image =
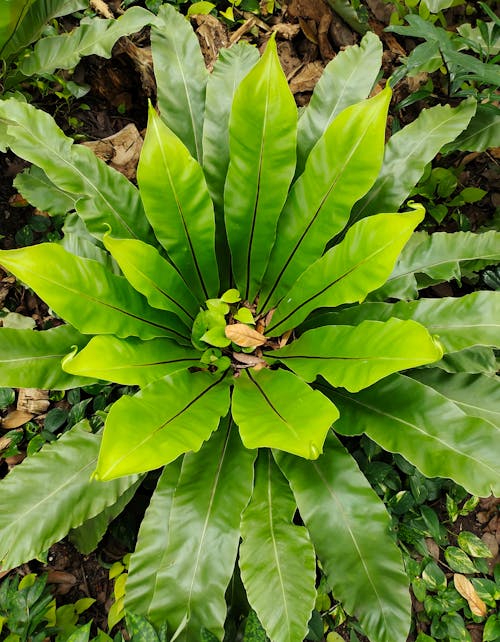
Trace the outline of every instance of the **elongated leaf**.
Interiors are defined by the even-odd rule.
[[[230,284],[229,278],[231,265],[229,248],[225,231],[223,198],[225,181],[229,162],[229,118],[235,91],[241,81],[259,59],[258,50],[247,43],[240,42],[227,49],[220,50],[218,59],[209,78],[206,90],[205,118],[203,128],[203,167],[210,195],[214,205],[216,220],[216,250],[221,280],[226,290]]]
[[[425,326],[431,334],[437,335],[447,351],[454,352],[478,345],[489,346],[500,346],[500,292],[486,291],[477,291],[459,298],[449,297],[434,299],[423,299],[407,302],[402,301],[395,304],[381,303],[366,303],[336,312],[322,314],[310,321],[315,325],[355,325],[367,319],[385,321],[393,317],[401,319],[412,319]]]
[[[111,227],[114,234],[124,238],[138,238],[147,241],[152,239],[149,225],[144,214],[138,191],[124,176],[98,159],[90,149],[81,145],[74,145],[72,140],[64,135],[50,115],[26,103],[13,99],[0,101],[0,120],[7,123],[8,143],[14,153],[40,167],[55,186],[73,196],[77,202],[76,207],[91,233],[100,238],[106,230],[106,225]]]
[[[206,95],[205,116],[203,128],[203,166],[210,194],[215,206],[216,215],[221,215],[223,211],[223,199],[224,185],[229,162],[229,121],[231,108],[235,91],[242,80],[259,60],[259,56],[257,48],[244,42],[238,42],[229,49],[220,49],[219,56],[210,75],[206,89]]]
[[[417,290],[438,283],[460,278],[462,274],[473,273],[500,260],[500,233],[492,230],[484,233],[459,232],[453,233],[438,232],[430,235],[424,232],[415,233],[403,251],[387,283],[377,292],[373,294],[373,298],[382,299],[390,297],[395,298],[411,298],[417,295]]]
[[[82,57],[90,55],[96,55],[106,58],[111,58],[111,52],[114,45],[119,38],[136,32],[154,20],[154,14],[140,7],[131,7],[117,19],[84,18],[80,21],[79,26],[69,33],[60,35],[46,37],[39,40],[31,53],[23,58],[19,67],[21,72],[27,76],[32,76],[36,74],[51,74],[57,69],[70,69],[76,67]]]
[[[498,456],[500,445],[500,430],[484,419],[468,416],[454,403],[428,386],[403,375],[393,375],[354,395],[340,390],[333,390],[327,395],[339,405],[341,416],[334,429],[344,434],[352,434],[352,430],[365,433],[386,450],[400,453],[428,477],[449,477],[475,495],[484,496],[500,492],[500,464]]]
[[[167,4],[161,4],[156,22],[152,25],[151,38],[153,60],[158,89],[158,103],[162,118],[167,125],[181,140],[195,159],[202,163],[202,133],[206,86],[208,75],[197,39],[187,19],[173,7]]]
[[[302,517],[309,531],[317,554],[326,573],[334,595],[343,605],[347,612],[357,616],[367,636],[374,642],[392,642],[406,639],[410,624],[411,607],[407,577],[404,571],[400,552],[389,534],[390,519],[382,503],[359,470],[355,462],[335,437],[331,433],[327,440],[324,455],[314,462],[309,462],[281,453],[276,455],[279,465],[289,480]]]
[[[493,349],[484,347],[467,348],[457,352],[444,354],[442,360],[436,363],[434,366],[448,373],[469,373],[495,375],[499,369],[499,363]]]
[[[158,239],[168,253],[170,258],[187,284],[201,301],[217,295],[219,282],[217,265],[215,257],[215,221],[213,208],[201,167],[190,155],[188,150],[181,141],[160,119],[150,105],[147,131],[140,158],[137,176],[146,213]]]
[[[88,0],[43,0],[25,1],[13,0],[8,4],[17,5],[16,10],[18,11],[24,6],[29,8],[24,13],[24,18],[18,22],[15,30],[8,42],[5,48],[1,52],[2,58],[6,59],[25,48],[37,40],[42,36],[43,30],[50,21],[59,16],[63,16],[84,8],[88,7]]]
[[[115,239],[106,234],[103,240],[105,245],[119,265],[123,273],[131,285],[147,298],[149,304],[153,307],[169,311],[177,316],[190,328],[199,309],[199,305],[189,288],[172,265],[162,257],[155,248],[141,241],[130,239]]]
[[[443,152],[457,150],[482,152],[489,148],[500,146],[500,114],[497,106],[490,104],[478,104],[476,113],[470,122],[468,127],[452,142],[445,146]]]
[[[290,345],[276,351],[263,354],[276,357],[306,381],[313,381],[320,373],[332,386],[343,387],[352,392],[358,391],[395,372],[437,361],[442,357],[442,349],[432,338],[423,326],[414,322],[391,319],[385,323],[374,321],[365,321],[358,326],[330,326],[308,331]]]
[[[117,264],[109,253],[103,248],[98,240],[90,234],[83,221],[76,212],[70,212],[65,216],[64,223],[62,228],[63,238],[57,243],[70,253],[80,257],[95,260],[115,274],[122,275]]]
[[[316,459],[321,452],[326,433],[338,416],[336,407],[317,391],[313,391],[304,381],[288,371],[263,369],[257,373],[247,369],[235,381],[232,403],[232,410],[234,418],[239,427],[242,440],[247,448],[269,447],[276,448],[310,459]]]
[[[243,448],[237,430],[230,422],[224,422],[197,454],[189,453],[185,457],[170,511],[168,543],[162,556],[161,584],[156,587],[156,602],[151,603],[147,615],[158,624],[167,619],[170,630],[177,631],[177,640],[184,642],[200,639],[201,627],[208,628],[218,639],[222,639],[226,610],[225,592],[234,569],[239,541],[240,516],[251,495],[255,454]]]
[[[363,101],[344,110],[331,124],[310,153],[304,172],[294,184],[279,222],[276,241],[265,278],[266,287],[262,291],[260,309],[273,306],[312,262],[321,257],[328,241],[343,229],[348,220],[351,207],[372,185],[380,169],[383,154],[385,123],[392,90],[388,88],[368,101]]]
[[[417,119],[392,136],[386,146],[382,169],[372,189],[353,208],[351,219],[356,220],[383,211],[397,211],[410,192],[422,175],[425,167],[437,154],[445,144],[455,139],[467,126],[475,112],[477,102],[473,99],[468,99],[455,108],[445,105],[422,110]]]
[[[229,124],[229,139],[230,159],[224,195],[226,230],[232,257],[233,274],[238,288],[244,299],[252,301],[256,295],[265,271],[274,240],[278,218],[284,204],[295,169],[297,109],[278,58],[275,40],[271,38],[261,59],[241,82],[235,92]]]
[[[3,386],[39,388],[44,389],[67,389],[89,384],[93,381],[84,376],[74,376],[63,371],[61,365],[62,358],[70,353],[75,346],[82,348],[87,344],[89,337],[81,335],[78,331],[67,325],[41,332],[30,330],[20,330],[5,328],[0,328],[0,379]]]
[[[340,52],[326,67],[320,79],[316,85],[310,102],[299,120],[298,131],[297,174],[302,172],[310,151],[337,115],[344,109],[366,98],[370,92],[376,80],[382,62],[382,45],[378,37],[373,32],[368,32],[361,41],[360,45],[351,46]]]
[[[108,335],[93,337],[85,348],[76,354],[72,354],[64,360],[63,366],[65,371],[77,375],[96,378],[123,384],[144,386],[163,377],[199,364],[200,353],[191,347],[182,346],[166,338],[159,338],[143,341],[135,338],[121,339]]]
[[[476,417],[481,417],[500,428],[500,379],[495,376],[489,376],[478,374],[459,373],[451,375],[433,368],[412,371],[409,375],[424,384],[436,390],[441,394],[455,403],[464,412],[468,415]]]
[[[130,559],[129,570],[126,582],[125,606],[128,611],[147,617],[151,612],[156,610],[163,597],[163,579],[166,568],[163,562],[169,535],[169,520],[173,497],[179,478],[183,458],[181,456],[163,469],[141,525],[138,536],[135,550]]]
[[[13,41],[15,37],[23,18],[28,11],[31,4],[33,4],[34,0],[5,0],[2,7],[0,15],[0,55],[2,60],[6,60],[10,54],[15,53],[18,49]]]
[[[97,546],[104,536],[110,523],[114,519],[122,512],[133,497],[142,479],[136,479],[138,480],[122,493],[115,503],[110,505],[97,515],[87,520],[78,527],[71,530],[68,535],[68,538],[81,554],[88,555],[97,548]]]
[[[223,376],[216,377],[204,372],[180,371],[149,384],[133,397],[124,396],[113,405],[107,419],[96,474],[99,479],[109,479],[134,472],[144,472],[169,463],[185,452],[198,451],[202,444],[218,426],[220,418],[226,414],[229,404],[229,387]]]
[[[301,323],[311,311],[319,307],[332,307],[347,303],[363,300],[369,292],[378,288],[385,281],[392,270],[398,256],[417,224],[422,220],[424,213],[421,207],[412,212],[401,214],[380,214],[358,222],[350,228],[342,242],[330,250],[299,277],[284,300],[275,311],[270,327],[266,329],[267,336],[275,336]]]
[[[79,425],[61,437],[57,442],[46,444],[41,451],[31,456],[13,470],[1,483],[2,501],[0,505],[0,558],[3,569],[13,568],[39,555],[67,534],[70,529],[78,526],[88,519],[93,517],[115,502],[137,480],[137,476],[129,476],[110,482],[100,483],[89,479],[96,462],[101,435],[88,432]]]
[[[107,271],[103,266],[95,261],[77,257],[69,253],[59,245],[48,243],[15,250],[0,251],[0,263],[30,287],[58,314],[81,332],[91,334],[115,334],[120,337],[135,336],[145,339],[161,336],[185,337],[186,331],[175,316],[149,307],[144,298],[133,289],[124,278]]]
[[[14,180],[14,185],[21,195],[31,204],[42,211],[55,215],[60,214],[65,214],[75,208],[75,200],[72,196],[56,187],[47,177],[45,173],[39,168],[32,165],[29,169],[17,175]]]
[[[316,597],[315,580],[316,573],[315,554],[306,529],[293,524],[296,503],[286,480],[274,462],[268,449],[260,454],[257,465],[255,487],[251,500],[243,514],[241,528],[243,541],[240,550],[240,562],[241,575],[251,606],[256,612],[270,639],[282,642],[302,642],[307,634],[309,621]]]

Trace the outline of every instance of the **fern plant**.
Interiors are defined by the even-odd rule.
[[[34,289],[67,324],[43,331],[0,329],[0,384],[66,389],[101,379],[140,387],[137,393],[123,397],[110,407],[102,437],[79,425],[16,468],[1,484],[0,558],[5,569],[29,559],[68,533],[84,552],[93,549],[112,518],[124,508],[146,471],[163,468],[140,530],[126,585],[125,607],[159,625],[166,618],[170,640],[200,640],[202,628],[223,639],[227,590],[237,559],[248,598],[272,642],[303,640],[315,600],[316,557],[320,560],[333,591],[374,642],[405,640],[411,622],[408,582],[385,508],[337,436],[365,433],[389,451],[399,452],[428,476],[449,476],[477,495],[499,490],[498,431],[494,416],[485,414],[462,399],[469,386],[463,379],[450,389],[446,373],[458,369],[468,351],[469,363],[478,363],[500,341],[494,321],[499,305],[499,293],[480,292],[458,299],[412,299],[421,287],[473,271],[500,259],[498,233],[424,236],[414,231],[425,213],[418,203],[396,213],[432,156],[467,126],[476,104],[432,108],[383,146],[390,87],[367,99],[381,65],[381,43],[372,33],[330,63],[300,121],[271,38],[263,56],[241,43],[224,52],[209,76],[190,25],[169,6],[162,6],[151,34],[161,117],[152,107],[138,171],[138,189],[82,146],[71,144],[48,115],[13,99],[0,102],[0,114],[11,150],[38,166],[38,183],[26,180],[24,195],[33,202],[52,196],[74,211],[63,242],[0,252],[0,264]],[[473,380],[480,391],[495,381],[480,374]],[[20,533],[18,525],[28,513],[33,529]],[[401,298],[399,303],[383,303],[384,297]],[[297,508],[304,526],[293,523]]]

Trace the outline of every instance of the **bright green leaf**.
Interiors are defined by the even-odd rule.
[[[316,459],[322,451],[324,439],[329,428],[338,416],[337,408],[325,398],[320,392],[312,390],[304,381],[289,371],[262,369],[258,373],[246,368],[235,381],[232,404],[233,416],[240,430],[242,441],[247,448],[258,448],[265,447],[276,448],[309,459]]]
[[[229,388],[223,377],[201,372],[180,371],[149,384],[133,397],[125,396],[113,405],[106,421],[96,474],[98,479],[105,480],[136,472],[148,471],[169,463],[185,452],[198,451],[202,444],[218,426],[220,418],[226,414],[229,403]]]
[[[365,388],[386,376],[395,372],[437,361],[443,356],[441,348],[421,325],[413,322],[391,319],[385,323],[373,321],[364,321],[358,326],[328,326],[308,331],[290,344],[279,350],[263,354],[275,357],[307,381],[313,381],[320,373],[332,386],[343,387],[352,392]]]
[[[260,454],[257,464],[255,485],[252,497],[242,516],[240,558],[241,576],[251,605],[271,640],[302,641],[307,633],[309,620],[316,596],[315,581],[316,572],[315,555],[306,528],[292,524],[296,504],[287,482],[273,460],[271,453],[267,451]]]
[[[302,517],[308,529],[315,548],[336,599],[341,600],[346,611],[356,616],[367,635],[378,642],[392,642],[406,639],[410,625],[411,605],[408,590],[408,580],[404,570],[400,552],[389,533],[390,519],[383,504],[359,470],[355,462],[335,437],[331,434],[326,441],[324,454],[316,461],[312,462],[281,453],[277,455],[278,464],[289,480]]]

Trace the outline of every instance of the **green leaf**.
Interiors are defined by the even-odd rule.
[[[17,330],[6,328],[0,328],[0,368],[2,385],[17,387],[28,387],[44,389],[58,389],[62,390],[90,384],[93,380],[80,376],[74,376],[63,371],[61,365],[62,359],[76,347],[83,348],[87,343],[89,339],[70,326],[66,325],[41,332],[30,330]]]
[[[75,208],[75,200],[72,196],[56,187],[47,177],[45,173],[39,168],[32,165],[29,169],[22,172],[17,175],[14,180],[14,186],[26,200],[40,210],[53,215],[64,214]]]
[[[403,251],[386,285],[372,296],[378,299],[391,298],[411,298],[416,296],[417,290],[435,284],[455,279],[460,280],[461,274],[470,274],[500,261],[500,232],[492,231],[482,233],[460,232],[451,233],[439,232],[430,235],[424,232],[415,233]]]
[[[366,433],[368,437],[390,452],[397,452],[414,465],[427,477],[449,477],[475,495],[483,497],[499,490],[499,463],[497,455],[500,444],[500,430],[485,420],[466,415],[451,401],[431,388],[403,375],[393,375],[354,395],[337,389],[326,393],[340,408],[340,418],[334,429],[343,434]]]
[[[66,642],[88,642],[90,635],[90,628],[93,622],[90,622],[78,627],[74,632],[69,635]]]
[[[80,427],[75,427],[55,442],[46,444],[41,451],[31,456],[13,470],[1,483],[2,502],[0,508],[0,558],[3,568],[9,569],[36,557],[67,534],[70,529],[77,527],[87,519],[94,517],[116,501],[138,479],[135,475],[104,483],[89,480],[96,463],[101,435],[87,432]]]
[[[15,250],[0,251],[0,264],[29,286],[58,314],[81,332],[92,334],[115,334],[120,337],[135,336],[146,339],[162,336],[173,336],[187,339],[188,332],[175,316],[149,307],[144,298],[133,289],[124,278],[113,274],[96,261],[80,258],[71,254],[58,245],[50,243],[43,243],[38,245]]]
[[[416,301],[401,301],[395,304],[379,303],[366,303],[339,311],[321,314],[311,320],[310,324],[306,323],[305,327],[311,324],[323,326],[327,324],[340,325],[353,325],[369,319],[373,320],[386,321],[394,317],[401,319],[412,319],[426,327],[431,334],[437,336],[447,352],[457,352],[473,346],[500,346],[500,292],[486,291],[477,291],[462,297],[446,297],[434,299],[420,299]]]
[[[267,642],[268,638],[255,612],[256,611],[251,610],[246,620],[245,625],[243,642]]]
[[[483,631],[483,642],[496,642],[500,636],[500,616],[496,614],[492,614],[485,623]]]
[[[112,228],[114,234],[126,238],[139,238],[148,242],[151,238],[151,232],[144,214],[138,190],[128,179],[96,157],[93,151],[82,145],[74,145],[72,140],[64,135],[51,116],[29,104],[13,99],[0,101],[0,121],[7,122],[8,143],[14,153],[40,167],[55,186],[75,198],[77,210],[92,234],[100,238],[106,230],[106,224]]]
[[[293,525],[293,517],[296,510],[295,500],[286,480],[274,462],[268,449],[260,455],[257,463],[255,485],[252,497],[242,516],[241,529],[242,541],[239,561],[242,579],[250,604],[257,614],[270,639],[291,642],[302,641],[307,634],[309,621],[316,597],[315,581],[316,575],[315,553],[305,527]]]
[[[265,447],[276,448],[309,459],[316,459],[322,451],[324,439],[329,428],[338,416],[337,408],[320,393],[311,389],[304,381],[288,371],[263,369],[257,372],[246,369],[235,379],[232,403],[233,416],[240,430],[242,441],[247,448],[256,448]]]
[[[459,547],[468,554],[473,557],[484,558],[491,558],[493,555],[488,546],[478,537],[469,531],[461,531],[458,535],[457,540]]]
[[[131,285],[147,298],[149,304],[153,307],[169,311],[176,315],[190,328],[199,309],[199,305],[191,291],[172,264],[163,258],[155,248],[139,240],[125,239],[115,239],[105,234],[103,241],[108,250],[119,265],[123,273]]]
[[[224,203],[226,230],[232,257],[232,270],[236,284],[244,299],[252,302],[260,286],[274,241],[278,218],[285,201],[295,168],[297,112],[296,106],[278,58],[275,40],[271,38],[268,42],[264,55],[240,83],[235,92],[229,123],[229,164],[224,193]]]
[[[434,365],[448,373],[466,373],[494,375],[498,372],[498,363],[494,349],[483,347],[473,347],[467,348],[458,352],[444,354],[443,359]]]
[[[112,48],[119,38],[139,31],[154,20],[154,15],[141,7],[132,7],[116,19],[101,19],[94,17],[84,18],[80,20],[79,26],[70,32],[59,35],[46,37],[39,40],[32,51],[21,59],[19,69],[25,76],[32,76],[36,74],[51,74],[57,69],[73,69],[79,62],[82,57],[90,55],[97,55],[104,58],[111,58]]]
[[[15,391],[11,388],[7,387],[0,387],[0,409],[5,409],[10,405],[14,403],[16,395]],[[11,344],[11,341],[8,343]],[[1,338],[1,332],[0,335]]]
[[[389,533],[390,519],[383,504],[359,470],[355,462],[335,437],[331,433],[326,442],[325,452],[317,461],[311,462],[281,453],[277,453],[278,464],[290,482],[302,517],[307,527],[335,598],[341,601],[346,612],[356,615],[368,638],[382,642],[392,642],[406,639],[410,625],[411,605],[408,590],[408,579],[404,571],[401,554]]]
[[[17,0],[6,0],[2,7],[0,17],[0,53],[3,60],[7,59],[8,55],[16,52],[20,49],[12,42],[15,39],[16,31],[23,18],[29,10],[30,5],[33,4],[34,0],[24,0],[22,3]]]
[[[159,338],[143,341],[135,338],[121,339],[111,336],[97,336],[92,338],[85,348],[77,353],[69,355],[64,361],[64,370],[71,373],[123,384],[144,386],[156,380],[199,363],[199,353],[190,347],[184,347],[166,338]]]
[[[136,472],[144,472],[169,463],[182,454],[191,450],[196,452],[218,426],[220,418],[226,414],[229,404],[229,387],[223,376],[216,377],[204,372],[180,371],[149,384],[133,397],[124,396],[113,405],[107,419],[96,474],[98,479],[104,480]]]
[[[321,77],[316,85],[309,104],[300,118],[298,123],[297,160],[297,174],[302,172],[307,158],[311,150],[337,115],[346,108],[366,98],[370,92],[376,80],[381,65],[382,47],[380,40],[374,33],[368,32],[361,41],[360,45],[351,46],[342,51],[326,66]]]
[[[267,335],[274,336],[298,325],[314,309],[320,307],[333,307],[344,303],[361,302],[369,292],[378,288],[387,279],[402,248],[409,238],[413,230],[423,217],[424,213],[421,207],[414,211],[402,214],[380,214],[360,221],[351,227],[342,242],[328,251],[299,277],[283,301],[275,311],[271,324],[266,331]]]
[[[447,152],[455,150],[483,152],[490,148],[500,146],[500,114],[497,106],[490,104],[478,104],[476,113],[471,120],[468,127],[452,142],[445,146],[442,152]]]
[[[225,347],[230,345],[231,341],[225,334],[225,327],[221,326],[217,326],[208,330],[201,336],[200,341],[204,341],[204,342],[213,346],[220,347]]]
[[[417,119],[392,136],[386,146],[382,168],[376,182],[368,193],[355,205],[351,217],[353,221],[383,211],[397,211],[421,177],[427,164],[434,159],[442,146],[456,138],[467,126],[475,112],[476,102],[473,98],[463,102],[457,108],[452,108],[448,105],[442,106],[438,105],[429,109],[423,109]]]
[[[137,639],[143,642],[158,642],[158,637],[154,628],[148,621],[146,618],[135,614],[131,612],[126,612],[127,631],[133,636],[137,636]]]
[[[474,564],[465,552],[459,548],[452,546],[448,546],[444,552],[444,556],[447,563],[453,571],[460,573],[465,573],[474,574],[478,572]]]
[[[223,217],[223,199],[224,187],[229,161],[229,120],[234,94],[241,81],[259,59],[258,49],[244,42],[235,43],[230,49],[222,48],[219,53],[219,57],[209,78],[206,90],[206,97],[205,116],[203,128],[203,167],[209,191],[214,204],[216,219],[216,244],[219,269],[223,268],[223,262],[225,256],[226,269],[229,273],[230,265],[230,259]]]
[[[422,571],[422,579],[428,589],[432,591],[437,591],[444,590],[447,585],[447,580],[444,573],[436,563],[435,561],[431,561],[426,564]]]
[[[233,318],[243,323],[253,325],[255,324],[255,320],[251,312],[248,308],[241,308],[235,313]]]
[[[275,244],[265,278],[266,287],[262,291],[260,309],[274,305],[312,263],[321,256],[326,245],[347,223],[351,207],[372,185],[379,171],[383,156],[385,124],[392,90],[388,88],[373,98],[348,107],[330,124],[309,155],[304,172],[293,185],[279,222]]]
[[[93,236],[89,232],[83,221],[76,212],[69,212],[65,217],[62,229],[63,237],[57,244],[62,246],[66,250],[72,254],[97,261],[110,271],[116,274],[120,274],[119,268],[109,253],[101,246],[99,241]]]
[[[471,416],[481,417],[500,428],[500,381],[498,377],[479,374],[458,373],[451,375],[434,368],[418,370],[411,373],[411,377],[436,390],[459,406],[462,411]]]
[[[135,494],[142,479],[138,479],[135,484],[131,485],[126,491],[122,493],[115,503],[107,507],[101,512],[92,518],[88,519],[78,527],[71,530],[67,537],[81,554],[87,555],[94,551],[104,536],[110,523],[122,512]]]
[[[395,372],[437,361],[442,357],[442,350],[422,325],[413,322],[391,319],[385,323],[374,321],[365,321],[358,326],[329,326],[311,330],[284,348],[263,355],[276,357],[306,381],[313,381],[320,373],[332,386],[343,387],[352,392],[365,388],[386,376]]]
[[[157,18],[151,29],[151,40],[153,60],[158,89],[158,104],[163,120],[187,147],[191,155],[201,163],[202,159],[202,133],[206,87],[208,75],[197,38],[192,29],[188,20],[176,9],[168,4],[161,4]]]
[[[170,510],[168,542],[161,558],[161,585],[157,584],[157,589],[161,602],[149,608],[148,615],[154,623],[159,623],[166,617],[170,629],[177,630],[176,640],[187,642],[197,639],[202,625],[215,633],[218,639],[222,639],[226,610],[225,593],[234,569],[239,541],[240,515],[251,494],[255,454],[243,448],[237,431],[230,421],[224,422],[197,454],[189,453],[185,457]],[[207,589],[211,594],[207,600]]]
[[[4,4],[13,5],[14,11],[12,18],[11,26],[15,25],[15,29],[10,36],[1,52],[1,58],[6,59],[19,52],[40,38],[46,25],[55,18],[66,15],[87,7],[89,0],[30,0],[22,2],[18,0],[9,0]],[[0,45],[4,43],[0,35]]]
[[[191,156],[182,142],[160,119],[150,104],[147,131],[138,166],[137,177],[146,213],[158,239],[168,253],[170,259],[186,283],[201,301],[218,294],[219,282],[215,251],[215,224],[214,213],[201,166]]]
[[[126,585],[125,606],[127,611],[142,615],[147,617],[161,608],[163,598],[164,574],[169,568],[164,566],[163,561],[169,535],[169,519],[173,496],[178,482],[183,457],[180,457],[163,469],[150,503],[140,527],[135,552],[131,555]]]

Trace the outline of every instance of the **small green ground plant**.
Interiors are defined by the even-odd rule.
[[[82,17],[78,26],[69,33],[58,33],[56,19],[89,8],[89,0],[4,0],[0,8],[0,94],[6,97],[24,92],[30,94],[30,86],[46,94],[54,84],[59,87],[55,92],[59,99],[69,102],[82,97],[88,91],[88,87],[80,86],[71,80],[56,74],[56,70],[72,70],[82,57],[94,54],[110,59],[112,47],[119,38],[136,32],[149,23],[152,16],[150,12],[139,7],[132,8],[117,19],[102,19],[94,17]]]
[[[455,299],[417,299],[419,289],[500,261],[499,233],[427,235],[413,232],[425,215],[419,204],[397,213],[429,161],[467,126],[476,108],[475,100],[428,110],[383,145],[391,86],[367,99],[381,67],[381,42],[372,33],[331,62],[300,120],[271,38],[261,59],[255,49],[243,43],[222,52],[211,76],[206,70],[198,43],[187,21],[170,6],[161,6],[151,34],[161,116],[152,108],[138,171],[138,188],[96,158],[88,148],[72,144],[48,115],[14,99],[0,102],[0,117],[11,150],[41,168],[47,193],[66,198],[81,226],[61,242],[0,252],[0,264],[36,291],[67,324],[41,332],[0,328],[0,379],[3,385],[67,389],[103,380],[141,388],[111,405],[102,434],[83,422],[16,468],[1,484],[0,558],[7,569],[33,557],[69,532],[82,551],[93,550],[111,520],[125,508],[147,471],[163,468],[132,554],[125,589],[125,608],[159,626],[166,620],[169,640],[223,639],[227,590],[238,562],[248,601],[272,642],[303,640],[316,598],[316,558],[334,593],[374,642],[406,639],[411,617],[408,581],[385,507],[342,443],[342,436],[365,434],[386,450],[400,453],[425,475],[450,477],[478,496],[499,491],[498,427],[488,396],[498,381],[483,374],[495,359],[492,347],[500,344],[497,325],[499,293],[486,291]],[[442,380],[442,372],[474,371],[475,404],[466,403],[471,386]],[[24,537],[17,526],[27,513],[36,526]]]

